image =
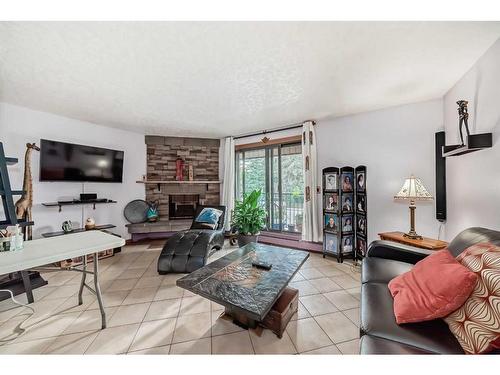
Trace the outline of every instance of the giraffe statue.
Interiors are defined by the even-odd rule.
[[[35,143],[27,143],[26,146],[24,171],[23,188],[23,194],[19,200],[15,203],[16,213],[17,219],[24,219],[27,221],[32,221],[32,212],[31,212],[33,201],[33,189],[32,185],[31,164],[31,154],[32,150],[40,151],[40,147],[37,147]],[[32,228],[28,225],[25,230],[26,230],[26,239],[32,239]]]

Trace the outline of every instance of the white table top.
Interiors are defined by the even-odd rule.
[[[0,275],[41,266],[68,259],[90,254],[122,246],[125,244],[125,240],[116,236],[96,230],[92,231],[63,235],[56,237],[38,239],[24,242],[24,248],[18,251],[0,252]]]

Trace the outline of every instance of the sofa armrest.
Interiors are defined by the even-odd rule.
[[[392,241],[376,240],[371,243],[367,251],[366,257],[375,257],[389,259],[414,264],[423,259],[427,256],[433,253],[433,251],[397,243]]]

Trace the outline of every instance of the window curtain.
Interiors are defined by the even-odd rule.
[[[319,232],[320,234],[318,219],[317,192],[318,181],[317,178],[317,163],[316,140],[314,125],[312,121],[307,121],[303,123],[302,136],[302,149],[303,165],[304,187],[303,219],[302,236],[302,240],[308,241],[319,242]]]
[[[233,208],[234,210],[235,188],[235,148],[234,141],[233,137],[226,137],[224,144],[224,177],[222,191],[222,205],[226,206],[226,211],[225,224],[224,228],[227,232],[230,230],[231,216]]]

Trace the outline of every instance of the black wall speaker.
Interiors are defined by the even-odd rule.
[[[442,149],[445,144],[445,133],[446,132],[443,131],[435,133],[435,160],[436,166],[435,170],[436,176],[435,180],[436,184],[435,192],[436,214],[436,219],[440,221],[446,221],[447,214],[446,197],[446,159],[442,155]]]

